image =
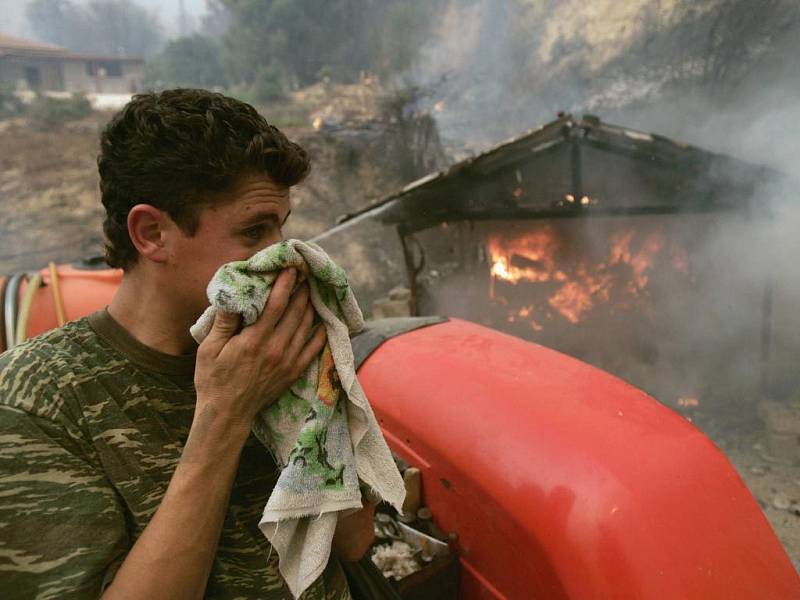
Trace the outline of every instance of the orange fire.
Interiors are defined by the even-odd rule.
[[[502,248],[503,243],[499,237],[492,237],[489,242],[492,259],[492,274],[502,279],[513,282],[523,279],[530,281],[550,281],[553,277],[557,280],[565,280],[566,276],[560,271],[554,272],[554,257],[558,244],[552,228],[546,226],[539,231],[533,232],[521,238],[514,240],[512,245],[506,249]],[[511,265],[511,259],[515,254],[527,260],[524,266]]]
[[[692,397],[682,397],[677,400],[678,406],[686,408],[697,408],[700,403],[699,399]]]
[[[573,324],[580,322],[583,314],[591,309],[594,305],[594,300],[598,299],[608,301],[611,282],[611,277],[607,275],[593,276],[587,275],[583,269],[578,269],[579,279],[568,281],[548,299],[548,303]]]
[[[491,262],[491,277],[490,298],[496,298],[495,282],[502,280],[515,285],[521,282],[550,283],[553,289],[547,295],[547,306],[528,306],[509,312],[508,322],[527,319],[535,331],[542,330],[541,319],[553,317],[550,308],[574,325],[578,323],[600,302],[609,302],[615,290],[615,298],[638,298],[647,286],[654,261],[667,245],[662,231],[639,233],[632,227],[613,233],[609,239],[607,259],[597,264],[578,263],[572,268],[559,268],[558,260],[561,243],[554,226],[543,223],[534,230],[516,237],[490,233],[488,246]],[[670,248],[671,260],[674,269],[688,273],[688,253],[674,245]],[[623,264],[628,266],[630,277],[625,281],[620,281],[613,268]],[[507,300],[501,296],[495,300],[502,301]],[[532,320],[535,312],[539,320]]]
[[[528,305],[520,309],[515,313],[513,312],[508,315],[508,322],[514,323],[518,318],[529,324],[528,325],[536,332],[543,330],[543,326],[534,319],[535,309],[533,305]]]

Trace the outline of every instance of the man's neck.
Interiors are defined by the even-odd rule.
[[[140,342],[162,353],[173,355],[184,355],[194,352],[197,346],[188,330],[199,316],[186,315],[186,307],[175,302],[175,297],[164,294],[164,289],[157,289],[153,286],[144,284],[134,271],[125,275],[108,309],[111,316],[131,335]]]

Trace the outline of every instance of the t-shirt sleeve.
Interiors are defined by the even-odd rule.
[[[124,513],[115,491],[99,468],[93,466],[75,450],[73,441],[59,424],[12,407],[0,405],[0,579],[3,599],[97,598],[112,578],[128,551],[129,543]]]

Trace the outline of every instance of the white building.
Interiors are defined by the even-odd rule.
[[[95,94],[131,94],[142,90],[144,60],[140,58],[102,56],[73,53],[61,47],[19,38],[0,33],[0,84],[13,86],[17,90],[32,90],[46,92],[80,92]]]

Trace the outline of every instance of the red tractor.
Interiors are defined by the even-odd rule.
[[[421,470],[424,504],[431,508],[438,528],[451,536],[460,567],[458,598],[574,598],[637,598],[768,599],[800,598],[800,578],[753,497],[722,452],[695,426],[641,391],[607,373],[552,350],[465,321],[431,317],[369,321],[367,330],[353,338],[359,377],[395,456]],[[121,271],[88,266],[52,266],[33,276],[16,275],[3,279],[3,339],[7,347],[107,305],[121,279]]]

